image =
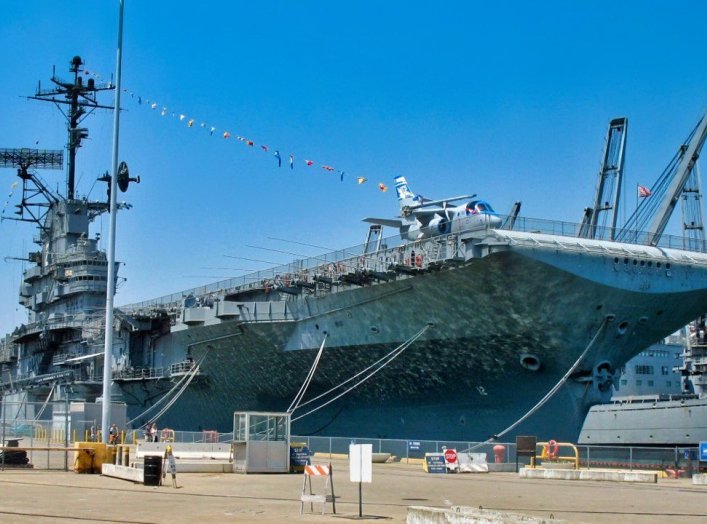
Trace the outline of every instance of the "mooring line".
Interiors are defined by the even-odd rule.
[[[416,340],[430,328],[432,324],[428,324],[406,341],[388,354],[347,380],[305,403],[303,405],[310,403],[329,394],[349,382],[355,379],[382,361],[388,358],[383,364],[374,370],[352,386],[348,388],[338,395],[304,414],[292,419],[293,422],[309,415],[330,404],[356,388],[365,382],[380,371],[401,354]]]
[[[574,371],[595,343],[599,335],[607,323],[607,318],[604,319],[586,348],[579,357],[555,386],[537,403],[525,414],[521,418],[499,433],[494,435],[490,438],[471,447],[463,451],[469,452],[482,446],[496,441],[504,435],[512,430],[536,412],[556,393]]]
[[[298,407],[313,377],[315,371],[321,358],[328,333],[325,333],[320,347],[312,366],[309,371],[306,378],[292,402],[287,410],[288,414],[294,412]]]

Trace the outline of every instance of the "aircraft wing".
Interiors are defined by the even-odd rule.
[[[381,225],[394,228],[402,228],[402,221],[394,219],[372,218],[366,218],[362,220],[368,223]]]
[[[436,214],[444,215],[445,209],[439,206],[429,207],[413,208],[410,212],[418,218],[420,218]]]
[[[423,207],[425,208],[412,209],[412,215],[421,223],[423,227],[427,226],[431,220],[433,220],[435,216],[445,217],[445,212],[444,208],[440,207]]]
[[[459,200],[472,198],[476,197],[476,193],[472,195],[462,195],[454,197],[444,199],[432,200],[428,200],[426,198],[420,206],[421,208],[435,205],[445,203],[457,201]]]

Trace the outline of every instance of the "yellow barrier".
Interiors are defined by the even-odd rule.
[[[572,443],[562,442],[557,442],[552,440],[547,442],[538,442],[536,446],[541,447],[541,453],[538,455],[540,459],[545,462],[556,463],[573,463],[573,469],[579,469],[579,452],[576,446]],[[560,453],[562,449],[566,449],[569,448],[574,452],[572,456],[566,455],[564,456]],[[536,461],[535,457],[531,457],[531,461],[530,468],[536,468],[535,460]]]

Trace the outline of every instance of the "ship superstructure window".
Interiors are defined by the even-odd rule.
[[[667,366],[661,366],[661,374],[664,375],[668,375],[669,373],[669,367]]]
[[[636,380],[636,386],[641,386],[642,384],[642,380]]]
[[[672,386],[672,382],[670,381],[666,381],[666,387],[670,388]]]
[[[636,365],[635,368],[635,374],[642,375],[650,375],[654,374],[654,367],[650,365]]]

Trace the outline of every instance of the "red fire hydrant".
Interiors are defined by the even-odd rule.
[[[495,462],[498,463],[503,463],[505,459],[505,452],[506,448],[504,445],[498,444],[493,447],[493,450],[495,458]]]

